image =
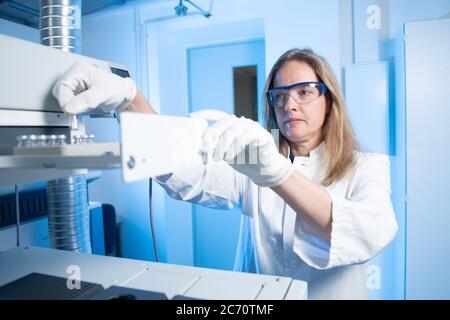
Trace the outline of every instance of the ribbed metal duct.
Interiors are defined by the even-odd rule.
[[[41,0],[40,21],[40,28],[41,44],[47,45],[56,48],[69,52],[81,53],[81,0]]]
[[[91,253],[90,230],[90,225],[88,203],[86,176],[73,176],[65,178],[48,181],[47,186],[48,222],[49,227],[50,241],[53,248],[57,249],[87,253]]]

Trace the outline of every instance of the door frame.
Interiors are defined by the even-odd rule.
[[[215,41],[211,43],[198,44],[196,45],[186,47],[186,56],[187,66],[186,78],[188,94],[188,113],[193,112],[193,108],[192,85],[191,80],[192,72],[191,68],[192,58],[191,54],[193,50],[218,49],[242,45],[259,45],[263,47],[263,52],[265,49],[265,38],[259,36],[246,39],[240,39],[236,41],[231,40],[219,41]],[[257,56],[255,59],[257,63],[257,109],[258,121],[262,123],[264,116],[264,109],[262,105],[262,102],[265,78],[265,62],[259,61],[261,56]],[[192,226],[192,238],[194,266],[202,266],[198,257],[199,255],[197,251],[200,244],[197,239],[199,212],[198,213],[199,207],[191,204]],[[233,78],[233,69],[230,69],[230,77]],[[246,64],[241,66],[254,65],[252,64]],[[240,224],[242,229],[242,218]],[[239,246],[239,235],[237,246]],[[242,65],[235,65],[238,67]]]
[[[265,39],[264,19],[258,18],[228,22],[210,22],[206,26],[203,20],[188,20],[144,25],[143,30],[146,53],[145,65],[148,76],[148,83],[146,87],[148,94],[147,98],[151,101],[156,111],[163,114],[182,115],[187,115],[189,111],[187,60],[187,50],[194,47],[221,45],[228,43],[244,42],[256,39]],[[192,205],[188,203],[175,205],[174,200],[169,197],[159,185],[153,183],[153,190],[154,198],[160,210],[156,214],[157,221],[156,230],[161,230],[158,244],[161,252],[161,256],[165,257],[165,262],[188,265],[194,265],[192,218]],[[174,103],[167,103],[168,89],[167,79],[163,80],[164,76],[177,78],[178,83],[171,88],[178,93]],[[179,235],[180,229],[175,226],[184,223],[183,232]],[[168,51],[176,57],[170,59],[166,56]],[[176,234],[177,238],[170,236]],[[192,222],[187,225],[188,221]]]

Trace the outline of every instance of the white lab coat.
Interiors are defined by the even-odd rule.
[[[241,234],[239,247],[242,255],[249,254],[248,247],[244,242],[253,241],[256,259],[257,271],[264,274],[287,276],[306,281],[308,285],[308,294],[310,299],[366,299],[368,295],[366,269],[364,263],[375,256],[388,244],[392,241],[398,228],[390,199],[390,177],[389,158],[382,154],[355,152],[358,164],[345,177],[326,188],[332,200],[332,224],[331,243],[324,242],[314,235],[314,231],[300,219],[291,207],[279,196],[269,188],[258,187],[250,179],[234,170],[225,163],[213,163],[205,166],[189,167],[156,179],[171,197],[192,202],[214,208],[226,208],[241,207],[250,228],[250,235]],[[325,175],[324,146],[323,141],[317,148],[311,151],[309,157],[295,157],[293,163],[299,172],[318,183]]]

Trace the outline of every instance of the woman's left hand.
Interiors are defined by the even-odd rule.
[[[244,117],[239,118],[233,115],[227,114],[218,110],[203,110],[189,114],[190,117],[203,119],[214,123],[204,131],[201,150],[211,156],[214,161],[224,160],[239,172],[247,176],[255,183],[261,186],[270,187],[276,186],[282,183],[293,173],[294,169],[290,161],[285,157],[279,153],[278,148],[271,134],[258,123]]]

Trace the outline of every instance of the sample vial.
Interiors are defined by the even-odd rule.
[[[47,144],[50,146],[54,146],[57,145],[57,136],[55,135],[52,135],[48,136]]]
[[[27,139],[28,141],[28,136],[26,135],[21,135],[17,136],[17,147],[26,147]]]
[[[88,137],[86,142],[90,144],[93,144],[95,141],[95,136],[94,134],[90,134]]]
[[[26,145],[28,147],[35,147],[37,145],[37,141],[38,137],[35,135],[30,135],[28,138]]]
[[[37,137],[36,144],[35,146],[40,147],[45,147],[47,144],[47,136],[45,135],[40,135]]]
[[[57,140],[56,144],[59,145],[64,145],[68,143],[66,141],[67,137],[66,135],[65,135],[59,135],[57,136]]]

